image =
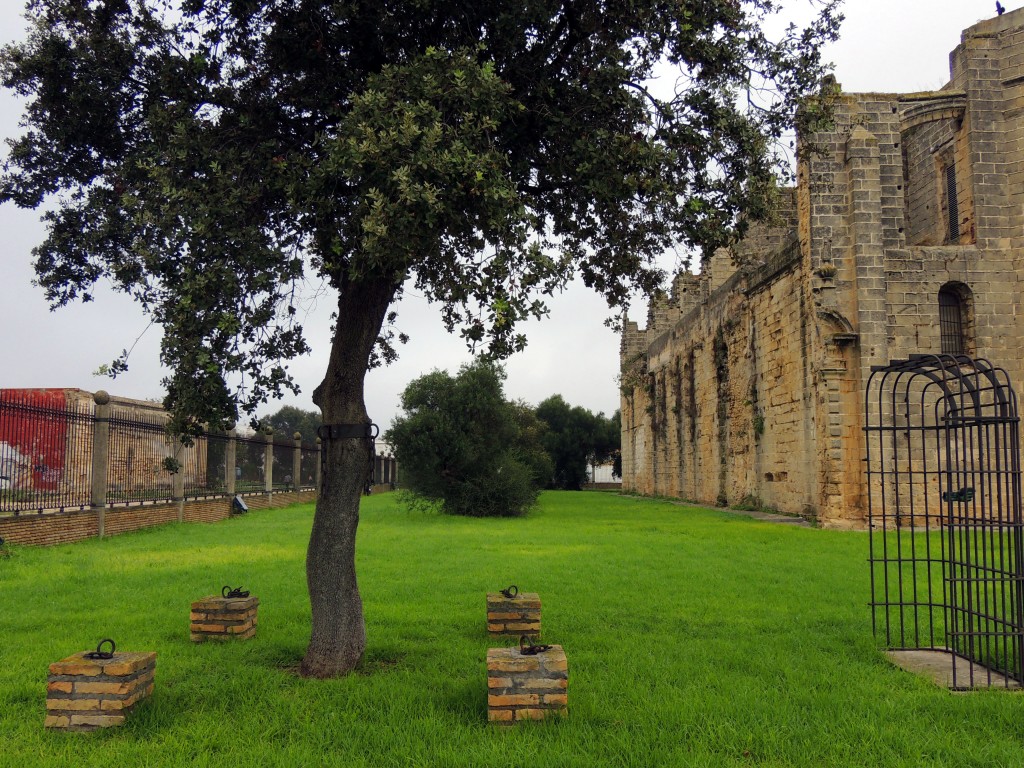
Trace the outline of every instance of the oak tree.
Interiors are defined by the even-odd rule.
[[[173,428],[186,435],[204,422],[217,428],[293,386],[286,361],[308,351],[295,302],[304,281],[326,284],[336,297],[335,327],[324,379],[312,395],[331,431],[306,563],[313,627],[301,670],[310,677],[343,674],[358,664],[366,644],[354,564],[359,501],[370,455],[362,384],[368,367],[395,356],[392,303],[411,287],[438,304],[444,324],[499,358],[523,347],[518,321],[545,314],[542,299],[576,274],[616,306],[637,289],[651,292],[663,278],[654,259],[671,246],[708,251],[733,242],[747,222],[762,216],[781,160],[776,149],[802,99],[818,90],[825,71],[819,47],[837,34],[837,0],[823,0],[815,22],[768,38],[765,20],[778,10],[776,0],[532,0],[522,3],[402,0],[28,0],[29,36],[0,54],[1,83],[26,99],[22,136],[11,142],[0,177],[0,200],[46,211],[47,236],[34,252],[36,276],[53,307],[89,298],[101,278],[134,297],[163,330],[161,351]],[[674,67],[677,87],[662,95],[648,85],[658,67]],[[815,119],[815,109],[804,109],[797,119]]]

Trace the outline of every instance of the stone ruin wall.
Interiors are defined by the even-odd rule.
[[[815,480],[801,459],[812,440],[813,410],[806,395],[809,368],[802,284],[805,280],[797,243],[791,239],[792,193],[784,195],[791,204],[782,213],[785,224],[758,233],[744,245],[774,248],[773,259],[748,272],[734,272],[729,254],[719,254],[700,278],[684,275],[676,279],[672,296],[655,306],[646,332],[631,322],[623,341],[623,357],[632,373],[624,373],[623,422],[624,489],[718,504],[759,503],[794,513],[807,512],[808,490]]]
[[[678,275],[669,299],[652,304],[646,331],[629,321],[622,337],[623,489],[714,504],[759,503],[785,512],[815,516],[829,527],[863,527],[865,520],[863,398],[872,367],[916,353],[939,353],[938,291],[945,286],[963,291],[966,352],[1005,368],[1018,388],[1023,380],[1020,278],[1024,217],[1024,11],[1014,11],[966,30],[951,57],[951,82],[940,91],[914,94],[842,94],[837,101],[834,129],[811,138],[820,151],[799,165],[796,194],[787,196],[776,227],[756,227],[736,251],[752,265],[737,272],[728,253],[715,254],[700,276]],[[958,235],[952,238],[945,171],[954,166]]]

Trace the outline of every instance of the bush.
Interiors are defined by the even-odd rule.
[[[511,517],[523,515],[536,503],[539,491],[530,468],[513,458],[507,457],[505,461],[488,472],[453,486],[452,491],[444,502],[444,509],[453,514],[483,517]]]
[[[384,437],[394,448],[410,503],[418,507],[439,503],[444,513],[472,516],[516,516],[524,514],[533,506],[553,467],[539,441],[542,427],[527,405],[505,401],[503,389],[504,371],[500,366],[482,360],[462,367],[456,377],[437,370],[411,382],[401,396],[403,415],[397,416]]]

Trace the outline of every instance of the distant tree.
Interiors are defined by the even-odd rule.
[[[315,443],[317,436],[317,429],[322,423],[321,415],[318,411],[305,410],[292,406],[283,406],[273,414],[259,418],[260,426],[271,426],[275,433],[291,438],[295,432],[301,432],[303,443]]]
[[[535,502],[551,466],[539,442],[541,427],[527,405],[505,401],[503,386],[505,371],[498,365],[479,360],[462,367],[454,378],[444,371],[435,371],[411,382],[400,397],[404,413],[394,419],[384,438],[391,444],[402,470],[403,487],[417,499],[438,502],[447,513],[471,516],[516,516],[524,514]]]
[[[605,417],[601,411],[595,417],[595,437],[588,460],[592,469],[609,462],[613,463],[612,476],[621,477],[621,460],[620,456],[621,438],[621,411],[617,409],[610,417]],[[617,472],[615,462],[619,458],[619,467]]]
[[[543,443],[543,437],[547,427],[545,423],[539,419],[534,408],[521,399],[510,404],[517,424],[519,435],[516,448],[517,458],[530,468],[534,484],[541,489],[548,486],[554,471],[554,464]]]
[[[166,401],[174,430],[188,435],[205,422],[216,428],[295,386],[286,362],[309,351],[296,297],[307,279],[330,291],[336,311],[323,379],[312,395],[333,435],[323,443],[323,470],[306,563],[312,627],[301,673],[319,678],[346,674],[361,661],[367,638],[355,567],[359,504],[370,456],[364,390],[367,369],[395,357],[392,304],[409,288],[437,304],[445,326],[502,358],[526,345],[520,322],[545,315],[543,299],[578,274],[614,307],[663,284],[658,258],[673,246],[711,254],[769,211],[777,173],[789,171],[781,140],[794,123],[819,119],[823,73],[820,46],[837,36],[839,0],[820,0],[820,15],[804,31],[792,26],[770,39],[767,22],[780,8],[776,0],[454,2],[450,0],[335,2],[319,0],[29,0],[27,39],[0,52],[0,81],[25,99],[24,134],[12,142],[0,175],[0,201],[44,210],[48,236],[34,251],[37,279],[53,307],[91,298],[99,280],[133,297],[163,330],[160,358],[169,370]],[[656,94],[646,85],[662,65],[674,66],[674,93]],[[110,367],[115,374],[126,367],[124,356]]]
[[[537,416],[547,427],[542,439],[544,447],[554,464],[554,473],[550,482],[552,487],[578,491],[587,480],[588,467],[603,463],[611,459],[619,448],[620,440],[617,415],[609,418],[600,413],[595,414],[579,406],[572,407],[559,395],[553,395],[541,403],[536,410]]]

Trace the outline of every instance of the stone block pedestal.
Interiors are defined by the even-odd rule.
[[[49,666],[45,727],[75,731],[85,731],[121,725],[137,704],[153,692],[156,657],[156,652],[127,653],[118,652],[110,659],[89,660],[82,651]]]
[[[523,720],[536,720],[554,716],[563,716],[567,714],[567,687],[568,681],[567,658],[561,645],[552,645],[549,650],[532,655],[523,655],[518,647],[489,649],[487,655],[488,693],[488,718],[490,722],[509,724]]]
[[[219,596],[210,596],[192,603],[190,615],[190,632],[192,642],[202,642],[208,640],[247,639],[255,636],[256,630],[259,599],[253,596],[242,598],[227,598]]]
[[[499,592],[487,594],[487,628],[490,635],[504,635],[537,637],[541,636],[541,601],[538,593],[520,593],[510,598]]]

